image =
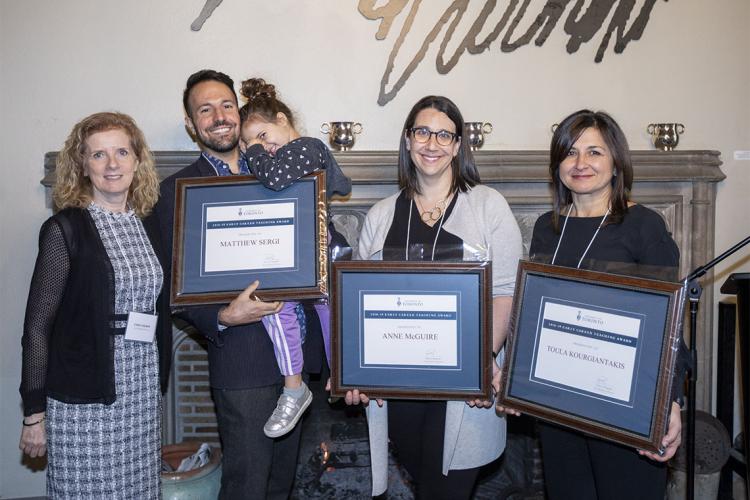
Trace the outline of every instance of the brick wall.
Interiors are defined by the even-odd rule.
[[[175,329],[174,344],[174,357],[166,408],[165,431],[167,442],[196,441],[207,442],[218,445],[219,441],[214,404],[210,394],[206,340],[189,328]]]

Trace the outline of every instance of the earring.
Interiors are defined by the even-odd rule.
[[[613,172],[613,177],[617,177],[617,172],[615,169]]]

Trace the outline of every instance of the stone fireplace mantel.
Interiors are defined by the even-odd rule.
[[[714,241],[716,184],[725,178],[719,167],[721,162],[718,151],[632,151],[635,175],[632,198],[662,214],[681,251],[680,276],[686,276],[690,270],[709,261],[714,255]],[[478,151],[475,156],[483,183],[499,190],[509,202],[521,228],[526,255],[534,222],[539,215],[551,208],[551,197],[548,171],[548,153],[544,151]],[[214,441],[209,435],[215,433],[215,422],[208,384],[206,356],[198,338],[182,330],[176,331],[173,376],[167,407],[167,437],[172,443],[187,437],[199,437]],[[352,151],[335,153],[338,162],[354,182],[350,198],[332,200],[331,208],[336,226],[355,244],[366,211],[375,202],[397,191],[397,151]],[[699,317],[698,348],[698,408],[710,409],[712,392],[713,288],[706,285]],[[193,151],[156,151],[154,155],[160,176],[165,177],[194,161],[199,153]],[[45,176],[42,183],[49,188],[54,184],[56,152],[45,155]],[[710,273],[705,279],[713,279]]]

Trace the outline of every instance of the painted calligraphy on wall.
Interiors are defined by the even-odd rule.
[[[636,9],[637,0],[546,0],[537,13],[528,9],[532,0],[509,0],[498,22],[482,40],[478,39],[489,17],[496,12],[497,0],[487,0],[454,52],[446,57],[446,50],[456,33],[457,28],[467,11],[470,0],[455,0],[442,12],[434,10],[434,4],[417,0],[359,0],[358,10],[366,19],[380,22],[375,36],[376,40],[387,40],[394,22],[400,15],[406,15],[400,32],[396,36],[380,84],[378,102],[382,107],[394,98],[423,60],[429,48],[444,31],[436,59],[437,73],[446,74],[454,68],[464,53],[475,55],[489,50],[494,42],[503,34],[499,47],[503,53],[512,52],[532,42],[542,47],[570,6],[562,28],[568,37],[566,49],[569,54],[575,53],[582,45],[591,41],[609,18],[609,23],[599,39],[599,45],[594,59],[597,63],[602,61],[614,35],[614,53],[622,53],[630,42],[641,39],[657,0],[640,0],[640,9],[633,20],[629,22]],[[422,8],[426,10],[433,9],[439,17],[395,82],[391,84],[395,60],[408,38],[415,19]],[[206,0],[203,10],[190,27],[197,32],[223,0]],[[533,21],[524,33],[515,33],[522,21],[533,19]]]
[[[222,1],[223,0],[206,0],[206,1],[201,11],[198,16],[191,25],[191,29],[194,31],[199,31],[207,20]]]
[[[569,4],[574,4],[568,13],[563,29],[569,37],[566,46],[567,53],[573,54],[585,43],[589,42],[600,29],[611,12],[615,8],[605,32],[602,37],[594,61],[600,63],[614,33],[615,37],[614,52],[622,53],[630,41],[640,39],[648,22],[652,10],[657,0],[645,0],[635,20],[628,27],[628,22],[636,4],[636,0],[592,0],[584,10],[584,0],[547,0],[526,32],[517,34],[516,30],[520,22],[527,16],[530,0],[526,0],[519,6],[520,0],[510,0],[500,20],[483,40],[478,40],[478,35],[497,6],[497,0],[488,0],[452,55],[446,61],[446,47],[456,33],[456,28],[466,12],[470,0],[454,0],[441,15],[401,74],[388,91],[395,59],[408,36],[414,20],[423,4],[422,0],[411,0],[411,7],[401,30],[394,42],[380,85],[378,103],[383,106],[393,99],[422,61],[429,47],[448,24],[440,44],[436,60],[437,71],[441,74],[446,74],[455,67],[463,53],[478,54],[488,50],[505,29],[500,45],[501,52],[512,52],[528,44],[533,40],[536,46],[542,46],[561,18]],[[376,0],[360,0],[358,9],[363,16],[371,20],[381,20],[376,36],[376,40],[386,40],[394,21],[407,7],[409,0],[389,0],[386,4],[376,7]]]

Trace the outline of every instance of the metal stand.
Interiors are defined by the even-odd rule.
[[[702,291],[702,287],[698,282],[697,278],[694,278],[687,282],[687,295],[690,305],[690,332],[689,353],[688,384],[686,449],[687,459],[687,484],[686,491],[688,500],[694,500],[695,455],[695,429],[696,407],[695,401],[696,397],[697,365],[697,349],[696,340],[698,307]]]
[[[690,341],[689,346],[690,356],[688,374],[687,427],[686,438],[687,468],[687,500],[694,500],[695,458],[695,433],[697,360],[697,319],[699,302],[702,294],[702,287],[697,280],[705,275],[712,268],[725,259],[739,250],[750,242],[749,236],[706,264],[696,269],[684,279],[684,285],[687,289],[687,297],[690,303]]]

